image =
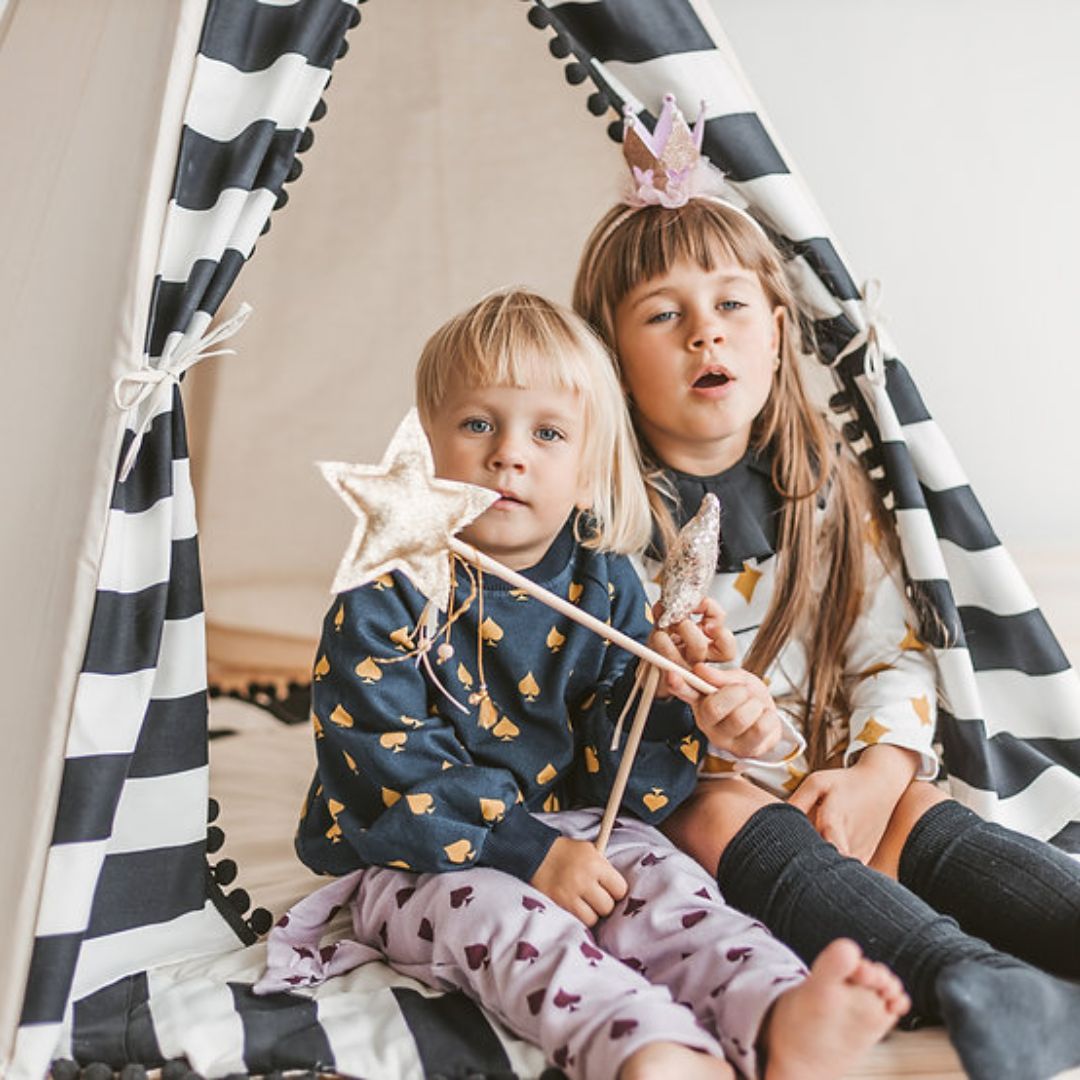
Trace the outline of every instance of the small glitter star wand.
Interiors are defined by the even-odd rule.
[[[379,466],[320,461],[323,476],[358,519],[330,589],[336,594],[360,586],[394,570],[402,572],[439,611],[446,611],[452,594],[451,552],[512,585],[644,661],[641,681],[647,691],[651,677],[654,696],[660,668],[680,675],[691,687],[707,695],[715,688],[685,668],[626,635],[462,541],[453,535],[481,515],[499,497],[496,491],[435,477],[429,444],[414,408],[399,425]],[[629,774],[637,744],[632,730],[618,772]],[[649,710],[640,706],[633,726],[642,726]],[[664,603],[675,614],[674,593]],[[616,811],[608,804],[612,822]],[[622,791],[612,805],[617,809]]]
[[[719,501],[713,493],[706,493],[696,514],[682,529],[667,554],[661,572],[661,612],[658,627],[662,630],[672,627],[689,617],[705,597],[717,563],[719,540]],[[611,749],[617,749],[623,722],[638,693],[637,706],[595,844],[601,855],[606,848],[659,683],[660,670],[654,662],[643,661],[638,666],[635,681],[615,728]],[[699,692],[711,693],[714,689],[694,675],[683,668],[678,673]]]

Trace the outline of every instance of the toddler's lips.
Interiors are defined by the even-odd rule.
[[[725,386],[733,380],[729,373],[722,369],[718,370],[708,370],[697,377],[691,386],[695,389],[710,389]]]

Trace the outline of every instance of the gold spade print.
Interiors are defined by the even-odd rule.
[[[479,715],[478,720],[480,727],[485,730],[489,730],[497,723],[497,711],[493,702],[490,698],[485,696],[481,701],[479,707]]]
[[[444,771],[453,767],[453,763],[448,760],[444,760],[441,766],[441,770]]]
[[[351,728],[354,723],[352,716],[346,711],[342,705],[338,704],[331,713],[329,719],[338,726],[347,728]]]
[[[345,805],[337,800],[330,798],[327,803],[327,808],[332,818],[336,820],[337,816],[345,809]]]
[[[341,841],[342,835],[342,831],[340,825],[335,821],[330,828],[326,831],[325,836],[333,843],[337,843]]]
[[[377,591],[383,591],[392,587],[393,582],[392,577],[388,574],[382,574],[375,579],[374,586]]]
[[[529,598],[529,594],[525,590],[517,588],[510,590],[509,595],[519,602],[527,602]]]
[[[324,653],[318,660],[313,671],[315,680],[319,681],[330,672],[330,666],[327,658]]]
[[[385,807],[390,808],[402,798],[400,792],[386,787],[381,787],[381,794]]]
[[[333,618],[333,623],[336,630],[340,632],[344,619],[344,608],[343,604],[339,604],[338,608]]]
[[[540,693],[540,689],[530,670],[526,675],[518,684],[518,689],[528,702],[533,702]]]
[[[465,688],[472,688],[474,680],[472,676],[464,664],[459,662],[456,675],[459,681]]]
[[[502,741],[510,741],[520,734],[519,728],[504,715],[492,730],[492,734]]]
[[[577,603],[583,592],[583,585],[573,582],[569,585],[568,592],[568,598],[571,603]]]
[[[705,774],[729,774],[735,772],[735,763],[729,760],[712,755],[707,755],[703,764],[702,769]]]
[[[899,645],[901,649],[907,651],[924,651],[926,647],[924,643],[918,638],[913,628],[906,624],[906,633],[904,638]]]
[[[787,766],[788,778],[782,786],[785,791],[789,794],[793,794],[805,778],[806,774],[805,772],[790,765]]]
[[[590,746],[584,746],[584,758],[586,771],[591,774],[599,773],[600,765],[597,753],[594,747]]]
[[[379,743],[385,749],[391,749],[395,754],[403,750],[408,737],[406,733],[402,732],[387,732],[380,736]]]
[[[405,651],[412,649],[414,645],[411,635],[408,628],[403,626],[391,632],[389,636],[390,641],[394,643],[398,650]]]
[[[504,635],[502,628],[489,616],[482,623],[480,629],[481,637],[485,643],[495,647]]]
[[[697,764],[699,756],[700,744],[698,740],[693,736],[688,735],[683,738],[680,743],[680,749],[684,756],[692,763]]]
[[[450,862],[456,864],[461,864],[475,857],[475,853],[468,839],[463,838],[451,844],[444,846],[444,850]]]
[[[542,809],[547,812],[558,812],[560,808],[559,797],[554,793],[550,793],[542,805]]]
[[[502,819],[505,814],[505,804],[502,800],[486,798],[481,797],[479,801],[482,815],[485,821],[492,822],[496,822]]]
[[[349,769],[354,773],[358,773],[358,768],[355,760],[347,751],[343,751],[343,757]]]
[[[424,721],[422,720],[404,715],[400,715],[399,720],[406,725],[413,728],[419,728],[424,726]]]
[[[872,677],[892,669],[893,665],[886,662],[880,662],[872,665],[866,669],[858,673],[858,678],[867,678]]]
[[[545,767],[536,774],[536,782],[540,784],[547,784],[557,776],[557,769],[549,762]]]
[[[414,793],[406,796],[407,803],[411,811],[415,815],[434,813],[434,798],[428,793]]]
[[[558,653],[566,640],[565,635],[561,634],[554,625],[549,632],[546,639],[546,644],[552,653]]]
[[[644,614],[647,621],[650,625],[654,624],[654,617],[651,605],[646,601],[644,608]]]
[[[380,680],[383,676],[377,663],[369,656],[355,666],[355,672],[365,684],[370,684]]]
[[[872,717],[861,730],[858,736],[858,741],[871,745],[877,744],[882,737],[890,732],[891,729],[886,726],[881,724]]]
[[[930,704],[926,696],[924,695],[910,700],[914,710],[919,718],[921,725],[927,726],[931,723],[930,710]]]
[[[764,574],[744,561],[742,571],[736,578],[733,586],[743,597],[747,604],[751,603],[758,582]]]
[[[316,740],[324,737],[323,725],[316,714],[312,713],[311,720]]]
[[[388,862],[386,865],[391,868],[407,870],[411,870],[410,864],[403,860],[397,859]]]
[[[653,788],[643,796],[643,801],[645,805],[651,812],[655,812],[668,804],[669,800],[661,788]]]

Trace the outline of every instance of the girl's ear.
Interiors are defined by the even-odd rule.
[[[773,310],[772,314],[773,320],[773,332],[771,342],[771,347],[774,354],[777,358],[777,366],[779,366],[779,359],[781,344],[782,343],[786,312],[782,305],[777,305]]]

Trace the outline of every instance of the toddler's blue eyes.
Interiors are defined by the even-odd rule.
[[[553,428],[541,428],[536,433],[537,437],[540,441],[551,442],[556,441],[562,438],[561,432]]]
[[[489,422],[481,419],[468,419],[462,425],[463,428],[471,433],[482,434],[489,432],[492,428]]]

